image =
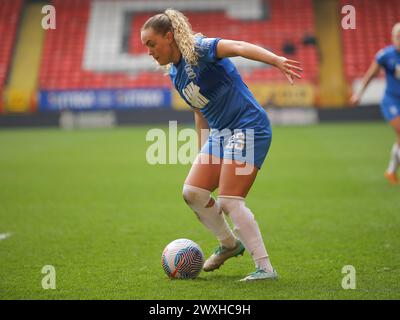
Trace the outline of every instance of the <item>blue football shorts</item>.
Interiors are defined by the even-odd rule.
[[[400,97],[396,97],[388,94],[385,94],[382,100],[381,105],[381,111],[383,116],[385,120],[389,122],[393,120],[395,118],[400,116]]]
[[[221,130],[211,129],[207,142],[205,143],[200,152],[213,155],[218,158],[227,160],[233,160],[254,165],[259,169],[260,169],[266,157],[271,144],[272,134],[271,126],[261,129],[263,130],[251,129],[237,129],[233,130],[225,129]]]

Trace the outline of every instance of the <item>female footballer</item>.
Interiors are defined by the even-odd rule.
[[[393,127],[397,136],[397,141],[393,144],[389,165],[384,175],[391,184],[398,184],[397,171],[400,164],[400,22],[394,25],[392,32],[392,37],[393,45],[387,47],[378,52],[375,59],[372,63],[362,80],[360,91],[352,96],[350,102],[355,105],[359,102],[362,95],[371,81],[379,72],[381,68],[385,71],[386,77],[386,88],[385,93],[381,102],[381,111],[385,120]]]
[[[256,265],[256,270],[240,281],[248,281],[277,278],[277,274],[271,264],[257,223],[253,214],[245,203],[245,199],[267,154],[271,141],[271,127],[265,111],[257,102],[243,81],[234,65],[228,58],[238,56],[266,63],[277,67],[293,85],[293,79],[301,76],[295,71],[302,71],[297,62],[276,55],[260,47],[246,42],[204,37],[200,34],[194,34],[187,17],[177,10],[168,9],[163,13],[155,15],[145,22],[141,29],[141,42],[148,48],[148,52],[159,64],[167,68],[171,79],[178,92],[194,111],[195,125],[198,132],[200,150],[184,183],[183,190],[183,198],[207,229],[211,231],[220,242],[219,248],[206,260],[203,268],[206,272],[216,270],[229,258],[243,254],[245,247],[250,253]],[[222,211],[232,219],[238,240],[228,225]],[[218,187],[218,202],[210,195]],[[202,133],[211,129],[206,139]]]

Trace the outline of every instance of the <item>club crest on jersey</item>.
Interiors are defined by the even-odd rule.
[[[200,87],[196,85],[192,82],[190,82],[182,91],[184,96],[190,104],[192,106],[196,108],[202,109],[203,108],[208,104],[209,100],[200,93]]]

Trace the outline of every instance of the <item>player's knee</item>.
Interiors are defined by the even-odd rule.
[[[185,185],[184,186],[182,191],[182,195],[185,202],[189,205],[193,205],[196,201],[197,197],[197,193],[195,189],[191,188],[191,186]]]
[[[183,187],[182,194],[184,200],[190,207],[197,206],[206,206],[209,201],[211,192],[207,190],[185,184]]]
[[[240,206],[244,206],[244,199],[239,197],[219,197],[218,200],[219,205],[224,213],[229,214],[229,212],[230,212],[240,207]]]

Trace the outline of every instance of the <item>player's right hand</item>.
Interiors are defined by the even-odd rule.
[[[360,100],[360,98],[358,94],[353,94],[350,99],[350,105],[353,106],[357,106],[359,104]]]

